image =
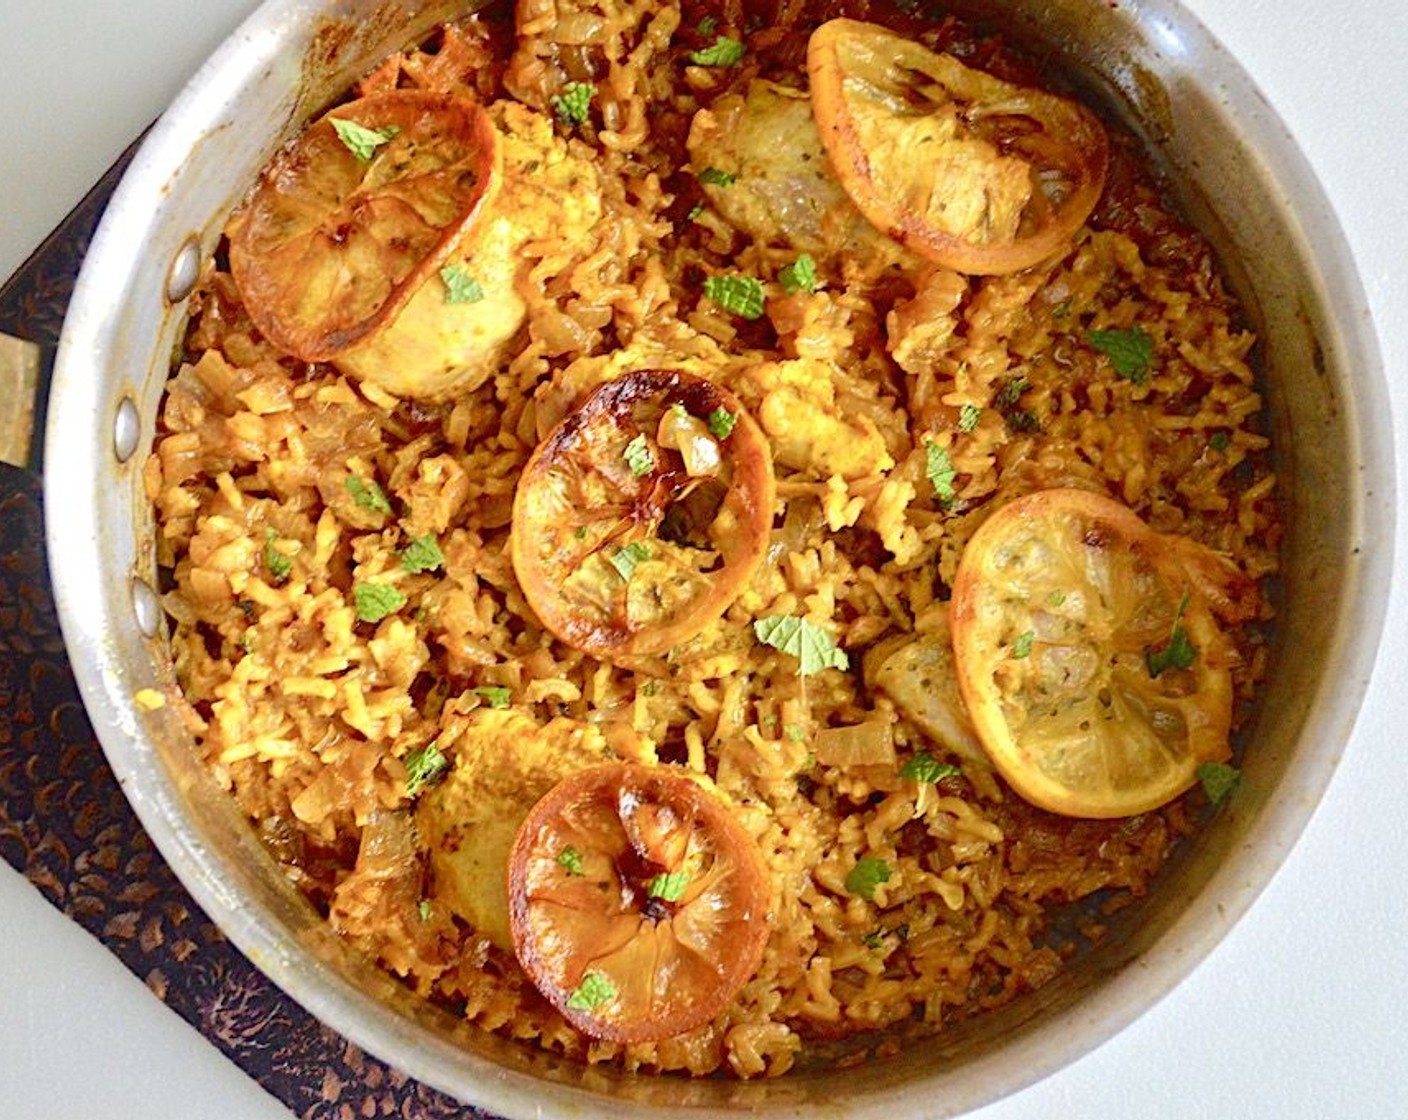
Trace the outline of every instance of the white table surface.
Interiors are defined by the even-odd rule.
[[[1408,780],[1408,597],[1400,580],[1391,601],[1382,660],[1341,768],[1300,844],[1251,912],[1189,980],[1117,1038],[1048,1080],[976,1114],[982,1120],[1048,1120],[1055,1117],[1230,1118],[1408,1117],[1408,840],[1404,795]],[[1391,383],[1399,460],[1398,573],[1408,568],[1408,277],[1408,9],[1398,0],[1184,0],[1249,70],[1310,158],[1346,228],[1375,316]],[[7,864],[0,864],[0,1115],[28,1120],[128,1120],[204,1116],[236,1120],[287,1120],[288,1113],[156,999],[92,937],[59,914]],[[254,0],[2,0],[0,21],[0,279],[12,272],[123,148],[168,102],[204,57],[255,5]]]

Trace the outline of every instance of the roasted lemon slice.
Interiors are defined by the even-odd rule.
[[[915,252],[955,271],[973,274],[1007,274],[1035,264],[1066,246],[1098,201],[1108,164],[1108,140],[1095,115],[1071,100],[1002,81],[876,25],[837,18],[824,24],[811,35],[808,52],[812,107],[828,155],[845,190],[869,222]]]
[[[960,687],[981,741],[999,772],[1022,797],[1040,807],[1074,817],[1109,818],[1133,815],[1163,805],[1194,784],[1198,765],[1227,758],[1233,694],[1229,668],[1235,655],[1166,538],[1152,531],[1128,508],[1102,495],[1071,489],[1039,491],[1001,508],[979,528],[963,551],[953,591],[952,624]]]
[[[420,286],[447,260],[459,239],[496,188],[502,158],[497,134],[481,105],[461,97],[416,90],[399,90],[369,96],[337,107],[308,127],[275,157],[230,225],[230,267],[252,321],[273,343],[305,361],[326,360],[367,339],[389,323]]]
[[[535,805],[517,834],[509,869],[510,921],[516,955],[532,982],[574,1026],[593,1037],[632,1043],[671,1037],[707,1023],[724,1010],[758,967],[768,934],[769,891],[759,849],[720,799],[691,778],[664,768],[626,764],[593,768],[563,780]]]
[[[775,484],[767,440],[736,398],[717,384],[679,371],[648,370],[630,373],[594,389],[538,446],[519,479],[512,517],[512,561],[525,597],[546,628],[567,644],[598,656],[660,653],[696,635],[734,601],[761,560],[770,534]]]

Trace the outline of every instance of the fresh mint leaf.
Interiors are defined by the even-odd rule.
[[[580,985],[573,992],[567,1002],[567,1007],[572,1010],[581,1011],[590,1011],[614,998],[618,994],[615,985],[602,973],[590,972],[584,976]]]
[[[415,798],[424,788],[442,776],[449,766],[449,761],[434,741],[424,747],[409,752],[403,761],[406,771],[406,796]]]
[[[727,36],[719,35],[710,47],[690,52],[689,61],[697,65],[716,67],[731,67],[741,61],[745,53],[744,45],[738,40]]]
[[[1189,639],[1181,621],[1189,603],[1190,593],[1186,589],[1181,598],[1174,617],[1169,640],[1163,647],[1148,651],[1146,658],[1147,669],[1151,677],[1156,678],[1170,668],[1185,670],[1191,668],[1196,658],[1197,651]]]
[[[658,898],[667,902],[679,902],[683,897],[690,878],[685,871],[664,872],[653,877],[647,886],[647,897]]]
[[[798,658],[800,676],[807,676],[827,668],[846,669],[849,663],[846,653],[836,647],[834,639],[828,631],[804,618],[791,616],[770,616],[754,622],[754,631],[758,641]]]
[[[481,301],[486,297],[481,285],[470,273],[464,263],[454,262],[441,268],[439,274],[445,286],[445,303],[452,305],[473,304]]]
[[[1195,663],[1197,652],[1182,626],[1176,626],[1172,632],[1169,643],[1161,650],[1149,653],[1148,668],[1151,676],[1156,677],[1171,667],[1187,670]]]
[[[639,563],[650,558],[651,554],[649,547],[642,542],[637,541],[626,544],[609,557],[609,562],[621,576],[623,580],[629,581]]]
[[[957,472],[947,449],[940,446],[935,440],[925,438],[925,473],[931,484],[935,494],[944,505],[951,503],[955,496],[954,482],[957,476]]]
[[[370,583],[356,583],[353,589],[354,602],[358,620],[365,622],[377,622],[398,611],[407,601],[406,596],[390,584]]]
[[[390,514],[392,510],[390,503],[382,490],[375,480],[365,481],[354,475],[349,475],[345,484],[346,488],[353,497],[357,506],[377,513]]]
[[[627,465],[635,476],[639,477],[649,473],[655,464],[655,459],[644,433],[639,433],[627,443],[622,453]]]
[[[1197,766],[1196,774],[1204,792],[1213,806],[1220,806],[1231,794],[1240,782],[1241,774],[1238,769],[1228,764],[1217,762],[1208,762]]]
[[[727,187],[736,182],[737,175],[727,172],[715,167],[709,166],[699,172],[697,179],[702,184],[723,187]]]
[[[804,292],[811,293],[815,291],[817,286],[817,275],[814,260],[808,253],[801,253],[793,263],[782,268],[778,274],[778,279],[787,294],[792,295]]]
[[[871,857],[862,857],[849,872],[845,881],[845,887],[848,892],[867,900],[872,900],[877,887],[891,879],[892,873],[888,863],[882,859]]]
[[[276,532],[271,528],[267,528],[263,557],[264,565],[268,572],[272,581],[276,584],[283,584],[289,577],[293,568],[293,560],[278,550],[275,545],[278,538]]]
[[[1154,339],[1146,332],[1138,327],[1129,329],[1091,330],[1087,336],[1092,346],[1107,356],[1118,375],[1138,385],[1145,384],[1154,352]]]
[[[433,534],[428,534],[423,537],[413,541],[400,553],[400,564],[403,570],[409,573],[421,573],[435,570],[443,566],[444,556]]]
[[[596,92],[595,86],[589,83],[570,81],[563,86],[562,92],[549,98],[550,105],[558,120],[567,128],[573,128],[585,123],[589,115],[590,104]]]
[[[708,276],[704,284],[704,295],[725,310],[747,320],[756,320],[762,316],[765,306],[765,296],[763,284],[755,277],[739,275]]]
[[[1017,403],[1023,393],[1031,386],[1025,375],[1018,375],[1005,382],[994,398],[994,404],[1000,411],[1010,408]]]
[[[359,160],[363,162],[370,161],[376,149],[390,140],[399,133],[399,128],[393,125],[380,129],[371,129],[353,121],[331,117],[330,121],[340,141]]]
[[[503,709],[509,706],[511,699],[511,690],[503,686],[484,685],[475,687],[472,691],[483,700],[486,706],[492,709]]]
[[[961,775],[962,771],[958,766],[936,760],[928,752],[920,752],[909,759],[901,769],[900,777],[932,784],[948,777]]]
[[[710,433],[718,440],[727,439],[735,427],[737,420],[736,415],[721,407],[713,410],[706,419]]]

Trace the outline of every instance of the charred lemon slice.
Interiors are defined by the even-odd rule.
[[[532,982],[575,1027],[592,1037],[628,1042],[656,1040],[680,1034],[710,1021],[726,1008],[759,965],[767,936],[768,886],[758,847],[720,799],[691,778],[664,768],[625,764],[596,767],[563,780],[535,805],[516,837],[509,869],[510,920],[516,955]]]
[[[388,324],[416,291],[444,262],[497,185],[501,160],[498,136],[482,106],[465,98],[423,91],[401,90],[373,95],[339,106],[308,127],[270,163],[248,200],[234,216],[229,230],[231,270],[252,320],[273,343],[306,362],[325,360],[370,337]]]
[[[1236,657],[1170,542],[1174,539],[1153,532],[1130,509],[1102,495],[1071,489],[1039,491],[1001,508],[978,529],[963,551],[954,585],[952,627],[960,688],[983,746],[1000,773],[1023,798],[1042,808],[1074,817],[1109,818],[1133,815],[1163,805],[1194,784],[1198,765],[1228,758],[1233,691],[1229,671]]]
[[[837,18],[812,33],[807,50],[812,106],[826,151],[846,192],[870,222],[916,253],[956,271],[973,274],[1007,274],[1031,266],[1066,246],[1099,199],[1108,163],[1108,141],[1100,122],[1083,106],[1054,95],[1005,82],[873,24]]]
[[[526,465],[517,487],[512,520],[512,563],[526,598],[546,628],[567,644],[597,656],[660,653],[694,636],[726,610],[757,568],[770,534],[775,486],[767,440],[736,398],[718,385],[679,371],[649,370],[629,373],[594,390],[543,440]]]

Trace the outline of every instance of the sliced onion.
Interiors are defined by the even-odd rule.
[[[879,765],[892,765],[896,762],[891,724],[887,722],[871,720],[859,724],[821,730],[814,736],[812,746],[817,761],[824,765],[840,767]]]
[[[408,813],[379,810],[371,814],[363,830],[357,860],[357,872],[377,878],[391,878],[413,868],[418,860],[413,821]]]
[[[667,409],[661,417],[657,434],[657,441],[661,447],[677,450],[682,456],[687,473],[692,477],[715,477],[721,472],[722,460],[719,445],[710,433],[704,421],[679,406]]]

